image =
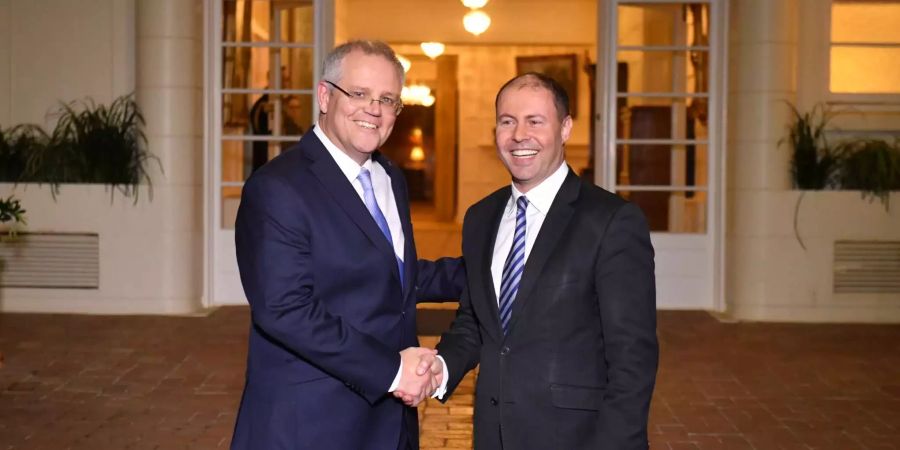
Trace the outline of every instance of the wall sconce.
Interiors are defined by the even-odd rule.
[[[421,146],[414,146],[411,150],[409,157],[410,161],[419,162],[424,161],[425,157],[424,151]]]
[[[420,46],[424,54],[428,56],[429,58],[434,59],[438,57],[443,53],[445,49],[445,44],[438,42],[421,42]]]
[[[463,19],[463,23],[465,30],[477,36],[487,30],[491,23],[490,16],[485,12],[478,10],[472,10],[465,15]]]

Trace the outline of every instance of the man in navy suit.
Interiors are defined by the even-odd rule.
[[[236,224],[236,249],[242,282],[252,313],[245,387],[232,440],[232,449],[402,449],[418,449],[417,413],[389,392],[401,392],[420,401],[441,383],[441,364],[437,362],[433,371],[417,376],[415,367],[420,358],[434,359],[433,350],[416,348],[415,302],[457,299],[465,283],[461,260],[417,261],[410,219],[407,189],[401,170],[376,151],[388,138],[402,105],[399,98],[405,72],[390,47],[380,42],[352,41],[335,48],[326,58],[322,78],[316,89],[320,115],[316,125],[296,145],[255,172],[245,183]]]

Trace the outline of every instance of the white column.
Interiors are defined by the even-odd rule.
[[[150,150],[160,158],[162,172],[153,167],[153,208],[158,211],[158,236],[148,237],[147,242],[139,243],[149,255],[158,255],[160,261],[149,270],[151,275],[158,278],[162,313],[183,313],[195,311],[201,307],[203,279],[203,144],[203,105],[202,101],[203,69],[202,45],[203,39],[203,8],[201,0],[137,0],[137,50],[136,95],[146,120],[146,133]]]
[[[777,142],[785,136],[791,114],[787,102],[794,102],[796,97],[797,30],[798,26],[797,0],[734,0],[731,5],[731,26],[729,44],[729,91],[727,116],[728,128],[726,193],[727,197],[726,299],[729,312],[741,318],[746,308],[764,310],[768,303],[776,300],[785,283],[790,283],[790,274],[780,270],[773,262],[782,259],[781,249],[789,235],[773,239],[772,233],[790,212],[777,207],[779,197],[790,196],[790,148]]]

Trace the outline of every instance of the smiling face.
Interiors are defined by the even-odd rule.
[[[386,140],[392,131],[396,118],[392,110],[378,102],[367,102],[362,105],[355,103],[346,95],[322,81],[317,86],[317,97],[321,114],[319,122],[320,128],[337,147],[359,164],[363,164]],[[340,80],[330,80],[351,94],[359,92],[364,93],[367,99],[388,97],[399,100],[402,83],[393,64],[383,56],[367,54],[361,51],[352,51],[344,57],[341,63]]]
[[[572,121],[570,115],[560,120],[552,93],[546,88],[531,83],[515,84],[504,87],[497,102],[497,120],[495,138],[498,154],[511,175],[516,188],[523,193],[538,185],[560,167],[564,160],[564,145],[570,136]]]

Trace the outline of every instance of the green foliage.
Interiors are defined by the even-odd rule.
[[[845,155],[840,174],[840,184],[843,189],[862,190],[864,198],[868,196],[870,201],[878,198],[885,206],[889,208],[890,191],[900,190],[900,140],[895,140],[892,144],[882,140],[867,139],[856,141],[851,141],[841,144]]]
[[[801,114],[793,105],[789,105],[796,119],[789,127],[789,134],[787,141],[792,150],[791,167],[792,180],[795,188],[809,190],[819,190],[835,186],[838,180],[837,176],[841,163],[841,152],[829,146],[825,135],[826,127],[831,117],[831,111],[819,104],[809,112]]]
[[[39,127],[34,125],[19,125],[6,130],[0,129],[0,182],[19,182],[24,173],[29,157],[48,144],[49,138],[45,132]]]
[[[37,126],[31,125],[18,126],[0,134],[0,163],[10,162],[9,168],[0,171],[0,181],[50,183],[53,194],[58,194],[60,183],[89,183],[106,184],[137,201],[138,188],[141,183],[152,184],[148,171],[148,161],[153,160],[159,163],[158,158],[147,150],[147,141],[143,131],[145,121],[133,96],[118,97],[111,105],[97,105],[92,101],[74,102],[61,105],[53,115],[58,117],[57,125],[49,135]]]
[[[20,206],[20,201],[12,196],[5,199],[0,198],[0,223],[12,222],[12,227],[9,228],[8,237],[14,237],[18,226],[23,226],[27,224],[24,215],[27,212]]]

